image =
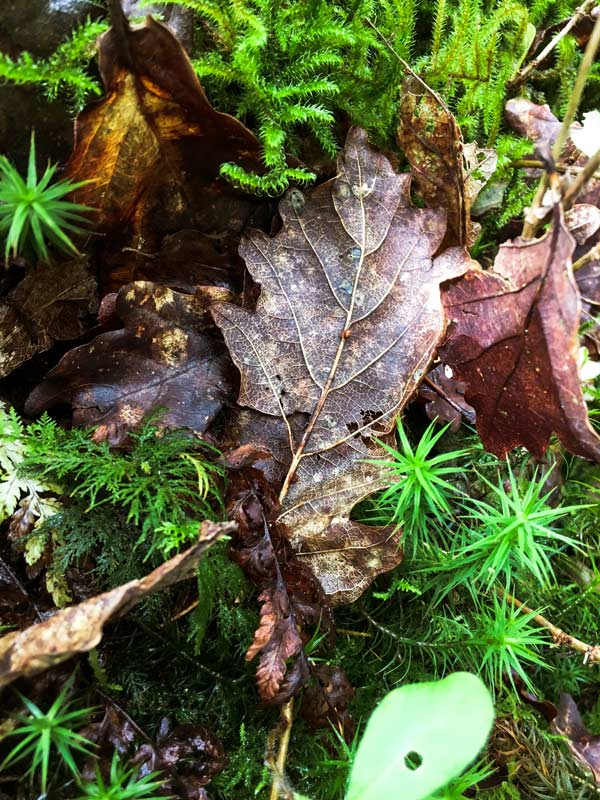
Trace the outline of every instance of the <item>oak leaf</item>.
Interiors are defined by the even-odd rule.
[[[418,385],[443,334],[445,325],[439,283],[464,273],[470,260],[461,248],[453,248],[433,260],[445,234],[445,213],[438,209],[417,209],[410,202],[410,175],[396,175],[387,159],[368,144],[365,132],[354,127],[339,158],[337,177],[304,196],[293,189],[279,205],[284,227],[273,239],[255,230],[242,241],[240,252],[253,279],[262,287],[255,312],[225,303],[216,303],[212,311],[241,375],[240,404],[283,419],[287,426],[290,463],[280,496],[282,504],[280,519],[297,553],[312,569],[336,603],[356,599],[376,574],[392,567],[401,557],[397,531],[362,527],[349,518],[353,504],[385,483],[384,469],[363,464],[365,457],[376,458],[380,450],[371,438],[384,436]],[[298,441],[288,419],[298,411],[309,416]]]
[[[589,424],[578,373],[578,326],[580,314],[580,300],[572,272],[571,258],[576,243],[556,211],[556,218],[552,228],[543,238],[533,241],[516,240],[502,244],[491,271],[471,271],[445,291],[444,303],[450,323],[448,337],[440,351],[442,361],[450,366],[458,379],[466,383],[465,399],[476,409],[478,431],[486,448],[499,456],[504,456],[514,447],[522,445],[540,459],[554,432],[570,452],[594,460],[600,459],[600,440]]]
[[[208,548],[222,536],[234,532],[234,523],[218,523],[206,522],[202,524],[199,541],[189,549],[169,560],[143,578],[131,581],[123,585],[59,612],[45,621],[21,631],[12,632],[0,638],[0,688],[23,676],[31,676],[62,662],[76,654],[89,651],[101,641],[104,627],[108,622],[123,615],[147,596],[194,575],[198,562]]]
[[[229,362],[223,343],[210,332],[212,324],[206,310],[207,303],[215,297],[223,297],[223,291],[216,288],[199,289],[194,296],[177,293],[165,287],[147,282],[136,282],[122,287],[116,299],[116,312],[125,325],[122,329],[101,334],[90,343],[68,352],[29,397],[26,405],[27,413],[34,414],[59,402],[72,403],[75,425],[97,425],[96,440],[107,439],[116,445],[150,413],[160,408],[167,409],[157,422],[167,427],[187,427],[199,434],[205,431],[230,393]]]

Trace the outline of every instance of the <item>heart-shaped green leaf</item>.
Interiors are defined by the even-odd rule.
[[[439,681],[406,685],[390,692],[372,714],[357,752],[351,773],[347,800],[422,800],[456,776],[473,761],[485,743],[494,719],[494,709],[490,693],[480,678],[472,674],[459,672]]]

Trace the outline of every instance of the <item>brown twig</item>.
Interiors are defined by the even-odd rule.
[[[276,758],[272,766],[273,778],[270,795],[270,800],[279,800],[280,796],[285,798],[290,795],[285,785],[284,776],[286,762],[293,721],[293,707],[294,701],[292,697],[282,706],[280,714],[280,721],[277,732],[278,736],[278,749]]]
[[[563,204],[565,209],[570,208],[574,203],[577,197],[582,190],[591,179],[597,177],[596,171],[600,166],[600,148],[585,164],[572,183],[568,185],[566,179],[563,179]]]
[[[567,633],[540,614],[534,614],[531,620],[540,626],[545,628],[550,632],[555,643],[562,646],[566,646],[584,655],[584,664],[593,663],[600,663],[600,645],[590,645],[575,637]],[[534,611],[518,599],[507,593],[500,593],[510,603],[524,612],[533,614]]]
[[[572,264],[572,270],[575,272],[585,266],[589,263],[596,260],[600,259],[600,243],[597,244],[589,250],[589,251],[576,261]]]
[[[556,163],[559,159],[564,146],[569,136],[571,125],[574,121],[589,72],[593,65],[597,50],[600,45],[600,15],[596,21],[581,62],[570,98],[568,108],[552,149],[552,157]],[[526,213],[523,227],[522,238],[526,240],[534,238],[542,219],[545,215],[539,213],[549,184],[549,176],[546,171],[542,176],[535,196],[531,206]]]
[[[522,159],[517,159],[511,162],[510,166],[514,168],[535,169],[545,169],[545,164],[541,160],[533,158],[526,158]],[[587,167],[572,165],[556,164],[556,171],[562,174],[566,173],[579,174]],[[600,179],[600,172],[593,172],[592,178]]]
[[[513,90],[522,84],[532,72],[538,68],[542,62],[546,60],[559,43],[574,27],[596,4],[597,0],[586,0],[575,12],[562,29],[555,35],[544,49],[518,72],[516,76],[509,82],[508,86],[509,90]]]

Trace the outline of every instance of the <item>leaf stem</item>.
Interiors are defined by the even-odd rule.
[[[537,69],[542,62],[546,60],[559,43],[573,28],[596,4],[596,0],[586,0],[575,12],[560,31],[555,35],[544,49],[517,73],[513,80],[508,83],[508,90],[510,91],[515,89],[523,83],[531,73]]]

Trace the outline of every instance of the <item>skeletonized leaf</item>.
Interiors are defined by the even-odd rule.
[[[445,246],[462,245],[471,246],[479,232],[479,227],[471,221],[470,210],[479,192],[496,169],[497,157],[494,149],[481,149],[474,143],[464,145],[461,132],[454,117],[442,100],[432,93],[426,91],[412,79],[408,79],[403,86],[403,95],[399,110],[400,124],[398,130],[398,142],[411,165],[420,193],[428,206],[446,208],[448,224],[444,241]]]
[[[135,580],[76,605],[65,609],[43,622],[20,631],[10,633],[0,639],[0,686],[4,686],[23,676],[30,676],[58,664],[76,654],[89,651],[97,645],[102,638],[104,626],[110,621],[126,613],[146,596],[193,576],[197,565],[206,550],[222,536],[233,532],[236,526],[232,523],[220,523],[204,522],[201,527],[200,538],[197,544],[166,562],[143,578]]]
[[[338,162],[338,176],[304,197],[293,189],[279,205],[284,227],[273,239],[255,230],[242,243],[240,252],[261,291],[254,313],[230,304],[217,303],[212,311],[241,374],[240,403],[266,414],[283,417],[288,425],[291,464],[283,485],[281,519],[293,544],[337,602],[354,600],[375,575],[401,560],[397,536],[353,523],[348,516],[358,498],[381,486],[383,469],[368,470],[361,460],[378,455],[371,435],[381,436],[390,431],[395,418],[417,387],[443,334],[445,323],[440,297],[439,283],[462,274],[470,264],[467,254],[456,247],[433,259],[446,231],[443,210],[413,208],[409,198],[410,176],[396,174],[387,159],[369,146],[364,130],[353,128]],[[298,441],[288,419],[298,411],[309,416]],[[354,490],[349,470],[365,473]]]
[[[140,281],[123,287],[117,295],[116,312],[126,327],[99,335],[96,339],[69,352],[30,395],[26,406],[28,414],[36,414],[58,402],[70,402],[74,409],[74,423],[85,425],[99,425],[95,438],[117,443],[148,414],[164,407],[167,412],[159,418],[159,424],[169,427],[188,427],[198,434],[204,432],[219,410],[230,392],[228,357],[222,344],[210,331],[210,321],[206,315],[207,297],[223,296],[223,290],[211,287],[192,296],[178,293],[159,285]]]
[[[502,244],[492,271],[472,271],[451,286],[443,297],[450,324],[450,334],[440,352],[443,361],[451,366],[457,378],[467,384],[465,399],[476,409],[478,431],[487,449],[502,457],[515,446],[523,446],[540,458],[554,432],[571,453],[595,460],[600,459],[600,440],[589,424],[578,372],[578,327],[580,311],[579,296],[572,272],[571,259],[575,244],[561,217],[543,238],[530,242],[517,240]]]

